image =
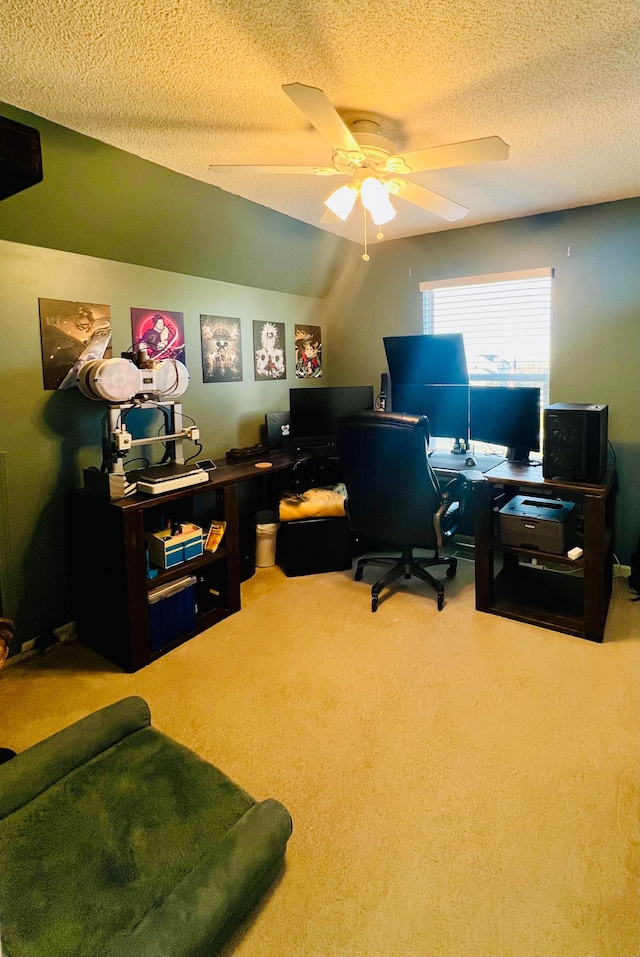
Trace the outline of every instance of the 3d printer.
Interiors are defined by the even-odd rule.
[[[186,438],[199,445],[199,429],[194,425],[183,427],[182,405],[174,400],[186,392],[190,376],[185,365],[177,359],[149,360],[146,350],[116,358],[90,360],[81,367],[77,382],[82,393],[92,400],[109,402],[109,407],[103,421],[103,459],[101,469],[85,469],[85,485],[90,491],[116,498],[137,490],[153,494],[207,481],[207,471],[185,465],[183,443]],[[136,472],[136,483],[127,483],[124,465],[125,457],[133,448],[150,445],[161,441],[166,447],[161,464]],[[134,409],[159,411],[164,415],[165,425],[162,434],[135,438],[126,426],[127,415]]]

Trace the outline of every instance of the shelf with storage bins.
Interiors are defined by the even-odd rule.
[[[240,568],[238,484],[251,480],[265,482],[265,472],[255,468],[254,462],[229,462],[224,459],[217,461],[206,482],[154,496],[135,495],[110,501],[79,490],[72,498],[72,554],[74,562],[77,633],[80,641],[126,671],[136,671],[192,637],[240,610]],[[158,568],[155,577],[147,577],[147,541],[150,534],[174,524],[191,523],[202,528],[205,536],[213,520],[226,522],[224,537],[215,552],[207,552],[168,568]],[[149,598],[154,589],[195,577],[195,623],[158,648],[152,648]],[[295,454],[283,451],[271,454],[269,474],[290,469],[300,458]]]
[[[525,622],[598,642],[602,642],[612,586],[616,479],[615,470],[610,470],[598,485],[536,477],[533,471],[507,462],[485,474],[488,482],[479,489],[475,532],[476,606],[478,610]],[[575,502],[580,512],[582,530],[574,543],[583,548],[583,555],[578,559],[530,548],[502,544],[499,539],[496,518],[495,497],[498,492],[508,499],[520,491]]]
[[[135,496],[110,502],[79,492],[74,499],[74,552],[79,576],[90,567],[90,584],[78,590],[76,615],[78,635],[82,642],[127,671],[136,671],[154,659],[239,610],[240,592],[237,508],[237,484],[218,485],[211,481],[153,497]],[[158,573],[148,578],[148,536],[174,523],[193,523],[207,531],[212,520],[226,521],[226,530],[222,543],[214,553],[207,552],[166,568],[152,568]],[[157,648],[151,634],[149,595],[156,590],[191,576],[195,578],[195,627],[188,627]]]

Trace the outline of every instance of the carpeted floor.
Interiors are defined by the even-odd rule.
[[[149,701],[154,724],[216,764],[257,798],[276,797],[289,807],[294,823],[285,872],[271,894],[230,942],[225,954],[281,957],[486,955],[635,957],[638,953],[639,606],[630,602],[625,580],[617,579],[603,645],[475,612],[472,563],[462,561],[457,579],[446,581],[446,603],[441,613],[424,585],[406,582],[371,614],[369,586],[375,571],[356,584],[348,571],[288,580],[277,567],[259,569],[243,586],[243,611],[133,675],[126,675],[76,642],[7,669],[1,674],[2,744],[20,750],[100,706],[133,692]]]

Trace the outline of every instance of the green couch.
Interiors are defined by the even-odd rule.
[[[258,803],[213,766],[151,726],[148,705],[139,697],[130,697],[94,713],[28,749],[0,767],[0,932],[4,957],[102,957],[206,955],[212,957],[276,877],[282,867],[292,821],[284,806],[272,798]]]

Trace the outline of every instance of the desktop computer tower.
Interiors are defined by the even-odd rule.
[[[543,476],[588,483],[599,483],[604,475],[607,465],[608,419],[608,405],[573,404],[556,403],[544,408],[544,433]]]

